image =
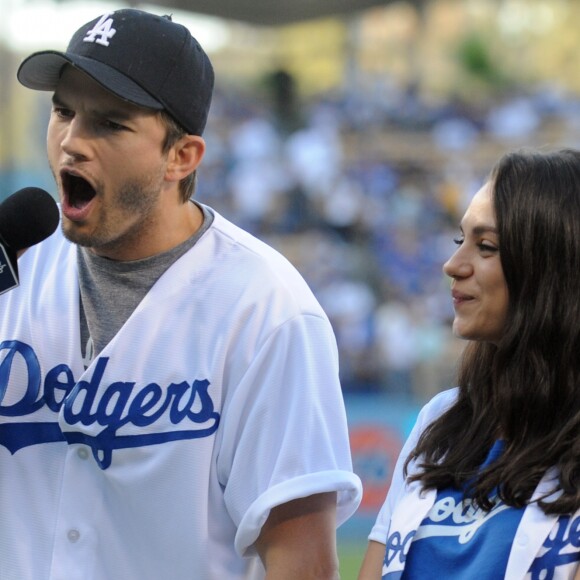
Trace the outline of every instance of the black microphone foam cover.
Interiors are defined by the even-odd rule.
[[[59,221],[59,211],[55,200],[50,194],[40,188],[32,187],[26,187],[7,197],[0,205],[0,239],[14,252],[33,246],[50,236],[57,228]]]

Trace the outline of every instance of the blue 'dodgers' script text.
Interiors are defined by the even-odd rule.
[[[95,436],[80,431],[62,430],[56,418],[53,422],[0,422],[0,444],[13,453],[27,446],[60,441],[86,444],[92,448],[93,456],[103,470],[111,465],[113,450],[153,445],[178,440],[207,437],[217,430],[220,418],[208,390],[210,384],[208,380],[184,381],[163,386],[153,382],[139,386],[135,381],[116,381],[104,386],[101,383],[109,361],[109,357],[100,357],[94,361],[92,376],[87,380],[76,380],[70,367],[65,364],[55,365],[43,378],[37,355],[31,345],[18,341],[5,341],[0,344],[0,417],[28,417],[46,406],[55,413],[60,413],[65,424],[90,426],[97,424],[104,428]],[[173,425],[180,425],[181,429],[154,433],[117,435],[118,430],[125,426],[148,427],[159,421],[165,414]],[[11,375],[17,364],[19,368],[25,368],[24,379],[10,383]],[[9,385],[13,392],[7,397]]]

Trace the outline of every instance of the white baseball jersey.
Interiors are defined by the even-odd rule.
[[[352,472],[345,414],[338,378],[337,350],[330,324],[303,279],[281,255],[216,214],[214,222],[193,248],[171,266],[142,301],[119,332],[85,371],[80,346],[76,247],[65,240],[60,231],[26,252],[20,260],[20,287],[0,297],[0,580],[188,580],[258,578],[264,573],[251,548],[272,507],[302,496],[337,490],[339,525],[354,512],[361,498],[361,482]]]

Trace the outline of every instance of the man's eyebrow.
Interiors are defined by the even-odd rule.
[[[92,112],[95,116],[103,118],[109,118],[121,121],[127,121],[132,119],[135,117],[135,113],[131,112],[121,109],[101,109],[99,110],[93,110]]]
[[[126,121],[131,119],[134,115],[132,112],[121,109],[115,108],[105,109],[99,110],[95,109],[90,112],[94,115],[103,118],[113,118],[122,121]],[[52,97],[52,101],[53,105],[63,107],[68,107],[64,101],[58,94],[54,93]]]

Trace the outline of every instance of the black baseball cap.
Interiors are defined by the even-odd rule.
[[[157,110],[164,110],[171,116],[190,134],[201,135],[205,127],[210,107],[214,81],[214,73],[210,60],[198,42],[185,26],[173,22],[169,16],[159,16],[136,9],[121,9],[101,16],[82,26],[73,36],[65,52],[48,50],[33,53],[22,62],[17,73],[18,81],[30,89],[54,91],[59,81],[64,65],[70,64],[89,75],[104,88],[121,98],[134,104]]]

